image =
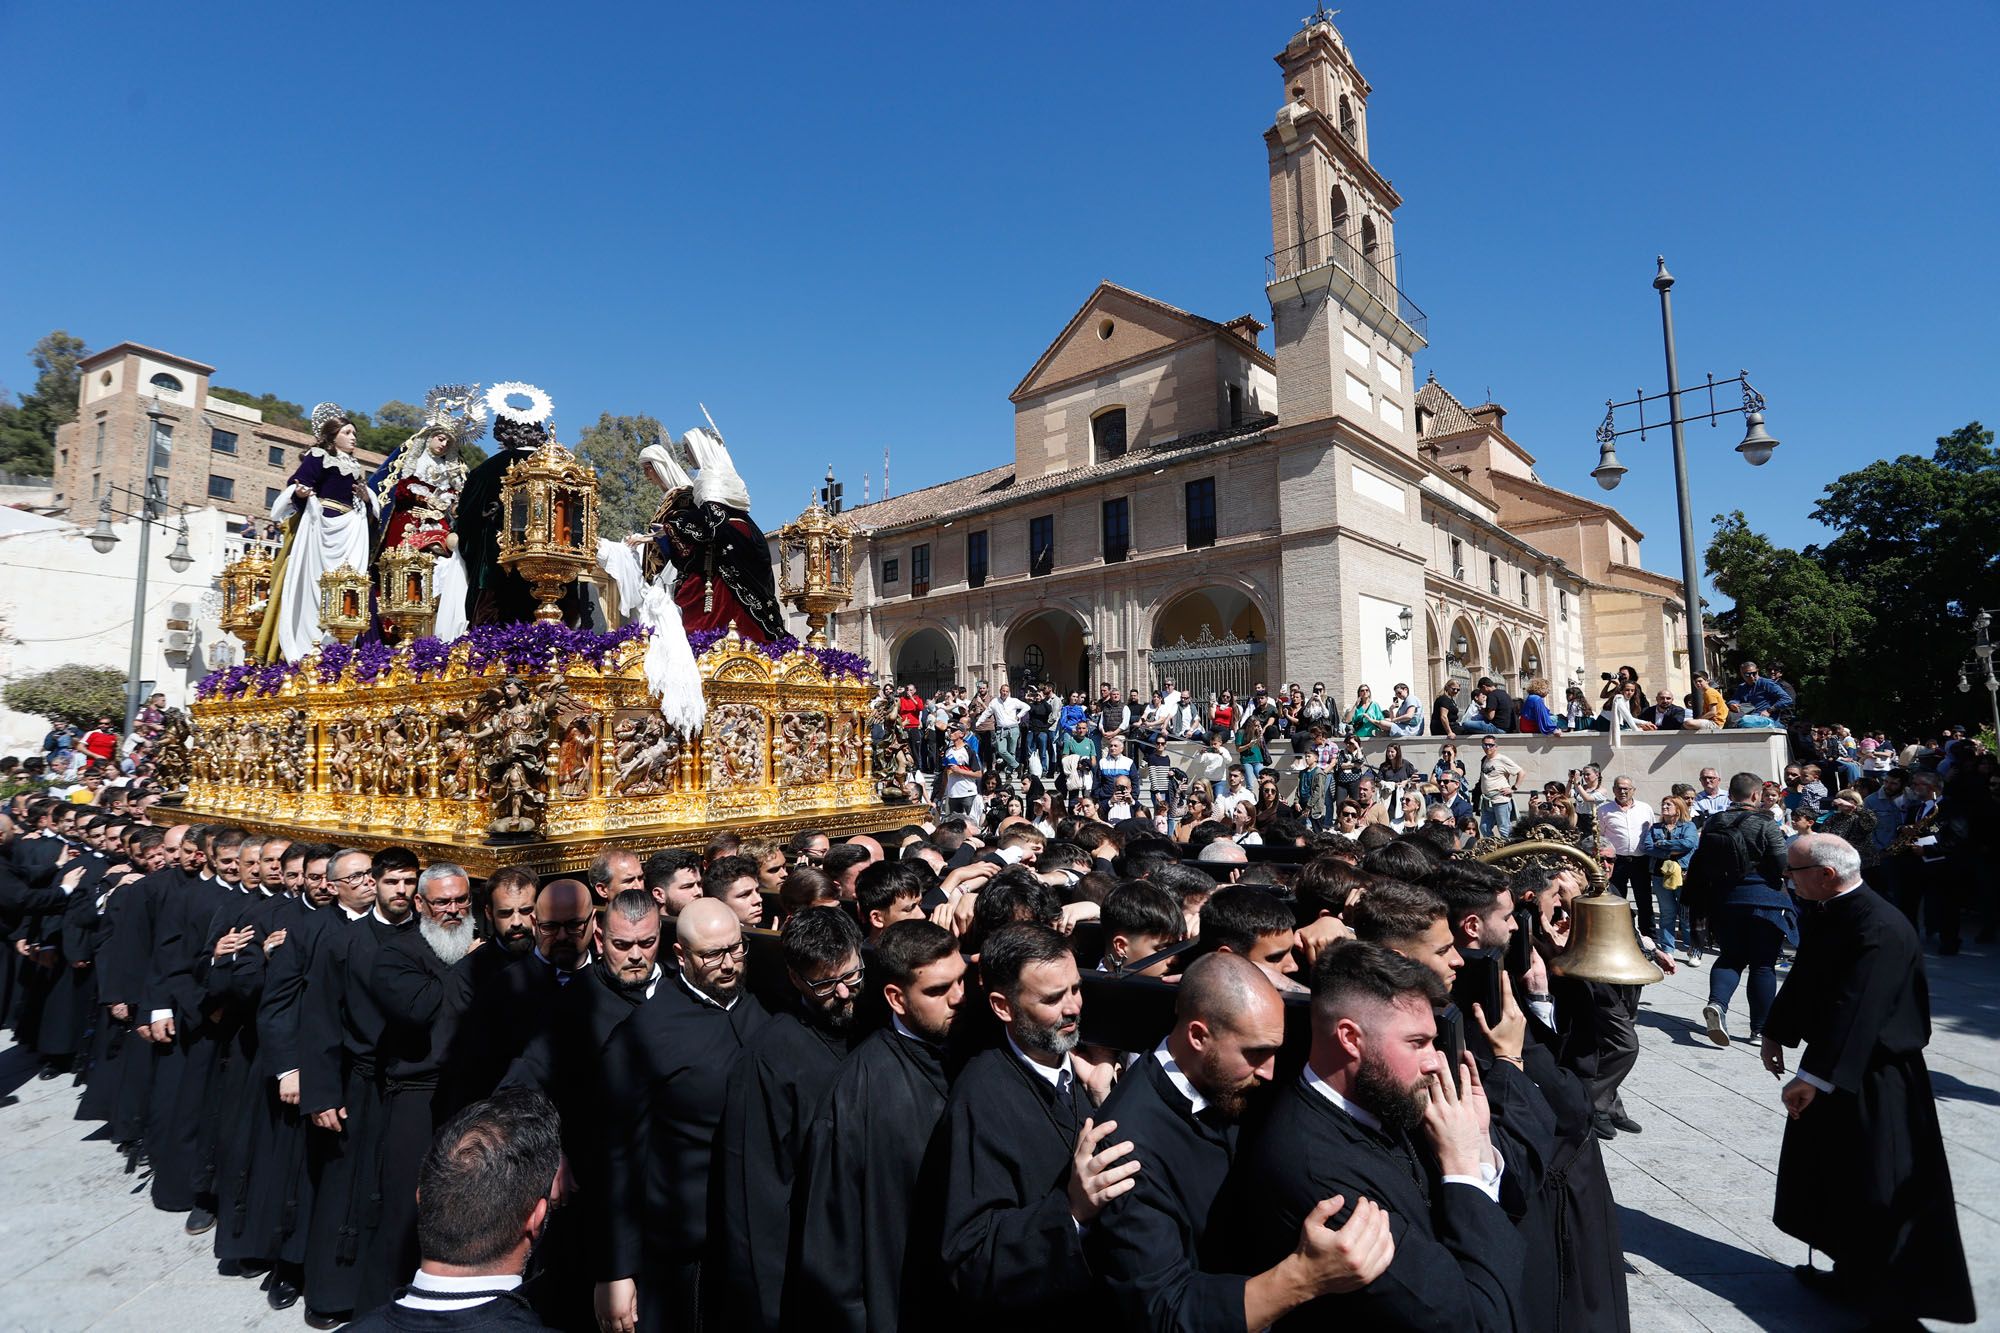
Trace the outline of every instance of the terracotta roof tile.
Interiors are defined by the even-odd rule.
[[[1483,428],[1481,424],[1460,401],[1432,377],[1415,394],[1415,405],[1423,411],[1421,437],[1428,438],[1446,436]]]

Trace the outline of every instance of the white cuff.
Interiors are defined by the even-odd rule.
[[[284,1071],[277,1076],[278,1080],[298,1075],[300,1071],[296,1068]]]
[[[149,1023],[156,1023],[172,1019],[172,1008],[160,1008],[151,1011]]]
[[[1448,1184],[1456,1183],[1470,1186],[1479,1190],[1495,1203],[1499,1203],[1499,1188],[1505,1165],[1500,1159],[1497,1152],[1489,1144],[1488,1151],[1493,1160],[1482,1162],[1480,1176],[1445,1175],[1442,1182]]]
[[[1836,1091],[1835,1086],[1828,1082],[1806,1072],[1802,1070],[1794,1070],[1794,1078],[1805,1083],[1814,1088],[1819,1092],[1831,1094]]]
[[[1531,1000],[1529,1004],[1530,1010],[1541,1023],[1554,1030],[1556,1024],[1555,1007],[1552,998],[1542,1000]]]

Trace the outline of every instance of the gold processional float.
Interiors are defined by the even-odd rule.
[[[667,723],[645,675],[646,630],[631,624],[607,635],[565,628],[556,602],[569,582],[596,572],[597,474],[553,439],[505,474],[500,559],[535,588],[538,620],[527,625],[480,628],[448,645],[427,637],[436,610],[432,554],[400,547],[383,553],[377,608],[400,644],[355,643],[368,624],[369,575],[343,566],[322,577],[322,627],[334,641],[300,663],[238,666],[206,678],[189,721],[171,727],[160,754],[163,781],[186,784],[182,813],[372,849],[394,842],[485,876],[501,866],[522,866],[542,875],[579,872],[609,846],[644,854],[668,846],[700,846],[717,830],[781,838],[808,827],[839,835],[900,822],[876,792],[870,742],[871,685],[862,659],[826,647],[825,618],[849,600],[851,524],[815,504],[779,532],[783,594],[810,622],[808,643],[758,644],[729,631],[695,639],[706,721],[693,733]],[[223,572],[223,628],[246,643],[254,640],[272,584],[272,562],[252,553]]]

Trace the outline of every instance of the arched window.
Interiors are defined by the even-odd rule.
[[[1344,93],[1339,99],[1338,106],[1339,127],[1342,134],[1352,143],[1358,143],[1358,128],[1349,99]]]
[[[178,394],[184,391],[183,383],[179,379],[168,373],[163,372],[152,375],[149,383],[154,387],[168,393]]]
[[[1348,203],[1343,191],[1337,185],[1331,192],[1331,231],[1344,240],[1348,233],[1350,218]]]
[[[1125,454],[1127,445],[1125,408],[1117,407],[1102,412],[1092,419],[1093,462],[1100,462],[1119,458]]]
[[[1376,261],[1378,249],[1378,238],[1376,226],[1372,217],[1364,217],[1361,223],[1361,251],[1363,259],[1372,266]]]

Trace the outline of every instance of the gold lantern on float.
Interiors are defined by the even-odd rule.
[[[319,622],[322,629],[343,644],[352,644],[369,626],[369,579],[366,573],[357,571],[350,565],[345,564],[320,576],[321,604]]]
[[[258,551],[247,547],[244,555],[224,567],[221,574],[223,606],[219,622],[224,631],[234,636],[248,648],[252,646],[261,627],[269,597],[273,571],[271,561]]]
[[[405,639],[428,634],[435,622],[436,596],[433,585],[436,556],[412,546],[399,546],[384,551],[378,561],[379,593],[379,612],[384,621],[393,625]]]
[[[806,645],[820,649],[828,645],[825,629],[830,614],[849,604],[852,592],[850,553],[856,527],[815,501],[795,520],[778,530],[780,596],[806,616],[809,629]]]
[[[565,587],[595,567],[597,534],[597,483],[595,471],[552,438],[539,449],[507,470],[502,485],[503,522],[499,536],[499,562],[531,584],[538,600],[537,621],[556,623],[563,617],[558,603]]]

